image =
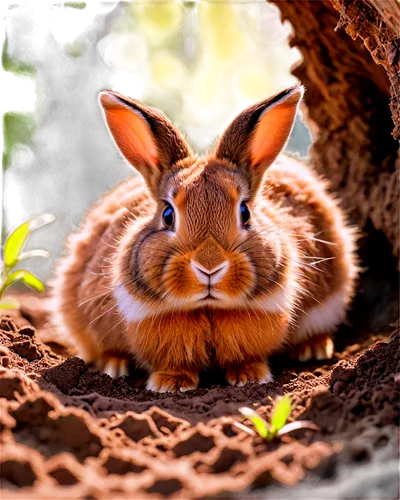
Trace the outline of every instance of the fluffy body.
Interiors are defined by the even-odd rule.
[[[237,166],[245,163],[224,142],[225,134],[215,154],[199,159],[190,153],[159,174],[157,179],[137,176],[122,183],[90,210],[80,229],[68,238],[66,256],[58,263],[54,288],[59,322],[74,341],[80,356],[88,363],[93,363],[114,376],[127,373],[127,360],[134,358],[148,368],[151,373],[147,388],[160,391],[188,390],[197,387],[200,370],[216,365],[222,368],[229,383],[242,386],[249,381],[268,382],[272,380],[266,361],[271,353],[281,348],[300,349],[299,358],[306,359],[314,355],[318,358],[332,355],[331,335],[343,320],[353,293],[357,270],[354,253],[354,231],[348,227],[339,206],[326,190],[326,183],[317,177],[310,168],[293,158],[274,155],[272,166],[257,178]],[[174,231],[162,226],[162,214],[166,202],[173,207],[175,215]],[[251,226],[241,228],[239,208],[244,199],[251,212]],[[116,140],[125,157],[130,156]]]

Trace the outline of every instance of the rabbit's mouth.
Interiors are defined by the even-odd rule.
[[[204,297],[200,299],[200,302],[205,302],[203,301],[210,300],[215,301],[219,300],[218,298],[212,295],[211,290],[208,290],[208,294]]]

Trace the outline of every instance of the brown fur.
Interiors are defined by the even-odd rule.
[[[224,133],[214,154],[200,159],[194,157],[183,138],[160,113],[113,92],[103,93],[101,99],[110,130],[124,156],[135,164],[147,184],[137,177],[124,182],[89,212],[80,230],[68,239],[68,255],[57,266],[55,288],[58,312],[84,360],[104,367],[108,360],[134,356],[152,371],[148,387],[158,390],[186,390],[197,386],[199,371],[215,364],[224,369],[228,383],[243,384],[249,381],[268,381],[269,372],[266,361],[269,354],[288,343],[307,345],[318,339],[317,356],[324,353],[324,342],[340,320],[353,293],[356,268],[354,261],[354,237],[335,201],[327,194],[325,184],[297,160],[282,156],[264,173],[277,156],[289,136],[301,94],[300,87],[295,87],[245,110]],[[167,201],[175,208],[175,225],[171,231],[163,227],[162,216]],[[239,203],[246,200],[251,212],[250,226],[242,228]],[[332,304],[331,310],[324,309],[324,304]]]

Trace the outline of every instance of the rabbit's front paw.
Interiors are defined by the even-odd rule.
[[[295,358],[302,362],[308,361],[312,359],[318,360],[322,360],[331,359],[334,353],[334,345],[332,340],[329,336],[323,335],[319,335],[321,336],[312,337],[305,342],[301,344],[294,346],[291,355]]]
[[[113,353],[109,353],[105,352],[94,362],[96,368],[103,373],[108,374],[112,378],[123,376],[127,376],[129,373],[129,368],[130,360],[125,356]]]
[[[170,372],[172,371],[156,371],[150,376],[146,386],[147,389],[156,392],[175,392],[179,391],[183,392],[196,389],[198,385],[199,381],[198,373],[194,372],[184,371]]]
[[[250,382],[256,382],[262,384],[273,382],[273,378],[266,363],[261,361],[254,361],[241,364],[232,364],[225,368],[225,375],[227,382],[231,385],[241,387]]]

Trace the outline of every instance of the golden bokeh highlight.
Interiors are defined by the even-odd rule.
[[[151,74],[155,84],[161,87],[170,88],[182,88],[185,82],[186,70],[185,66],[181,60],[168,52],[164,52],[155,57],[151,65]]]
[[[199,152],[209,149],[233,115],[251,103],[262,99],[283,88],[294,84],[296,80],[290,73],[290,68],[298,57],[296,51],[290,48],[287,41],[288,25],[283,25],[276,7],[267,3],[255,2],[174,2],[169,0],[162,2],[132,2],[121,9],[126,15],[116,16],[107,35],[99,42],[99,51],[107,65],[118,72],[112,82],[113,88],[163,110],[171,120],[178,124],[186,134],[193,147]]]
[[[137,20],[140,26],[140,30],[149,38],[150,43],[159,43],[168,36],[176,32],[183,22],[184,16],[184,8],[182,4],[178,2],[172,2],[167,1],[163,2],[141,2],[139,3],[131,2],[130,7],[132,17]]]

